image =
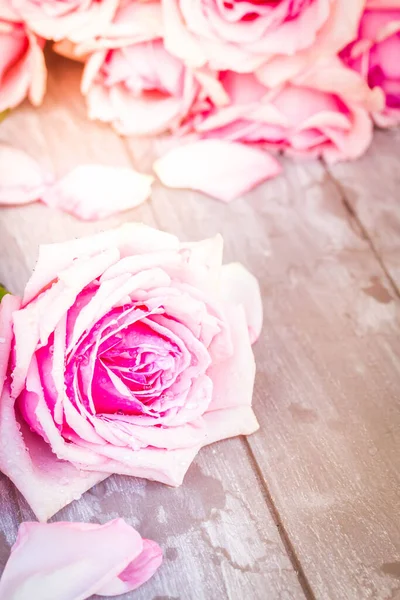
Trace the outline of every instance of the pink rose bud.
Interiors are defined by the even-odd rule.
[[[4,385],[0,401],[0,469],[15,483],[40,519],[45,520],[97,482],[114,473],[143,477],[175,486],[180,485],[187,470],[201,447],[221,439],[253,432],[259,427],[251,406],[255,367],[251,343],[260,335],[262,308],[257,280],[241,265],[231,266],[226,274],[222,263],[222,240],[220,236],[200,242],[182,243],[174,236],[140,224],[126,224],[119,228],[90,237],[41,247],[36,268],[26,287],[22,307],[14,296],[5,296],[0,306],[0,376],[0,386]]]
[[[116,519],[103,525],[87,523],[58,522],[49,524],[25,522],[20,525],[16,542],[13,547],[0,582],[0,600],[86,599],[97,593],[102,596],[118,596],[136,589],[153,576],[162,562],[162,551],[156,543],[150,540],[142,539],[139,533],[121,519]]]

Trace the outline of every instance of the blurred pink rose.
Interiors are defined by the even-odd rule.
[[[82,90],[87,99],[89,118],[112,123],[117,132],[126,135],[136,135],[157,134],[176,127],[187,114],[199,90],[199,85],[193,75],[181,61],[167,52],[161,39],[158,39],[111,50],[101,50],[91,56],[86,64],[82,86]]]
[[[41,247],[37,266],[26,288],[22,308],[18,309],[18,298],[5,296],[0,306],[0,384],[6,377],[0,404],[0,468],[18,487],[40,519],[46,519],[98,481],[113,473],[127,474],[179,485],[200,447],[222,439],[255,431],[258,425],[251,406],[255,367],[251,344],[260,333],[262,316],[261,300],[255,278],[238,264],[226,270],[221,265],[222,241],[219,237],[201,242],[181,244],[176,237],[139,224],[127,224],[117,229],[87,238]]]
[[[176,128],[187,114],[201,89],[200,81],[204,78],[209,88],[212,76],[206,72],[197,74],[188,69],[181,60],[170,54],[165,48],[162,38],[163,29],[160,3],[151,1],[144,3],[130,0],[122,3],[113,21],[102,36],[77,46],[71,54],[77,56],[93,51],[86,64],[82,84],[82,90],[87,99],[89,117],[112,123],[114,127],[119,133],[127,135],[139,135],[156,134]]]
[[[10,8],[8,0],[0,0],[0,113],[6,109],[16,107],[27,95],[33,104],[38,105],[42,100],[44,94],[46,82],[46,69],[42,51],[44,41],[28,31],[23,23],[19,21],[17,14]]]
[[[229,106],[217,108],[209,104],[208,110],[201,110],[192,118],[191,125],[202,137],[212,137],[235,141],[261,143],[265,146],[291,154],[321,156],[329,162],[359,157],[366,149],[372,138],[372,126],[367,109],[381,105],[375,95],[355,72],[342,66],[339,60],[334,59],[287,84],[272,90],[266,87],[252,74],[239,74],[229,71],[221,74],[220,80],[229,97]]]
[[[120,0],[8,0],[8,3],[12,6],[29,28],[42,37],[56,41],[65,38],[78,42],[90,38],[101,33],[111,20]]]
[[[121,519],[116,519],[103,525],[88,523],[59,522],[48,524],[33,522],[25,522],[20,525],[18,535],[0,582],[0,600],[25,599],[39,600],[45,598],[84,599],[96,594],[109,597],[126,593],[136,589],[152,577],[162,562],[162,553],[160,548],[155,542],[141,538],[140,534]]]
[[[208,63],[213,68],[220,70],[230,69],[240,72],[250,72],[265,64],[270,86],[274,85],[293,76],[306,66],[325,56],[334,54],[354,38],[365,0],[256,0],[200,0],[193,2],[186,0],[161,0],[164,11],[166,48],[192,67],[200,67]]]
[[[357,40],[349,45],[341,54],[342,59],[352,68],[359,72],[365,79],[371,88],[379,87],[382,91],[385,99],[385,106],[382,111],[374,113],[374,119],[379,126],[386,127],[395,125],[400,123],[400,0],[375,0],[368,3],[360,24]]]

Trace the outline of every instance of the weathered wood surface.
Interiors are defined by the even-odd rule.
[[[106,521],[119,515],[164,546],[166,561],[156,576],[131,597],[156,600],[215,598],[270,600],[277,598],[372,599],[386,600],[400,598],[400,496],[399,479],[400,419],[400,305],[391,280],[397,278],[400,232],[396,227],[396,169],[400,164],[394,149],[397,134],[379,133],[377,142],[362,162],[336,167],[329,173],[319,163],[286,163],[285,174],[228,206],[192,192],[167,190],[156,184],[151,201],[133,211],[90,225],[38,205],[0,211],[0,278],[15,292],[21,292],[35,260],[38,244],[108,228],[126,220],[140,220],[179,235],[183,239],[199,239],[221,231],[226,241],[226,260],[241,260],[259,277],[263,290],[265,321],[262,338],[255,347],[258,363],[255,408],[262,429],[247,440],[230,440],[202,450],[179,490],[135,479],[111,477],[58,514],[55,519]],[[43,107],[35,111],[25,104],[0,125],[0,138],[31,152],[60,175],[78,163],[130,164],[148,171],[155,144],[120,139],[107,127],[86,121],[84,105],[78,93],[79,66],[60,60],[51,69],[48,95]],[[4,563],[19,521],[32,518],[32,512],[4,477],[0,481],[0,563]],[[390,212],[392,219],[377,218]]]
[[[400,134],[400,128],[390,131],[376,131],[373,145],[363,158],[353,163],[342,163],[330,168],[330,172],[336,181],[339,189],[349,207],[355,214],[373,250],[391,279],[394,286],[400,296]]]

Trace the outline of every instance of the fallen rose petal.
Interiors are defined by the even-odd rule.
[[[221,277],[221,291],[227,302],[231,304],[241,304],[245,311],[251,344],[254,343],[260,335],[262,326],[263,316],[262,300],[259,285],[257,279],[240,263],[231,263],[222,266]]]
[[[23,151],[8,145],[0,144],[0,204],[14,205],[30,203],[38,200],[52,181],[52,176],[45,172],[36,161]]]
[[[153,180],[152,176],[139,173],[132,168],[97,165],[82,165],[74,169],[51,187],[42,195],[41,200],[50,207],[59,209],[72,214],[83,220],[93,220],[105,218],[113,214],[133,208],[141,204],[149,197]]]
[[[163,184],[172,188],[188,188],[203,192],[225,202],[229,202],[245,193],[260,183],[279,174],[281,170],[279,163],[267,153],[238,143],[233,143],[221,140],[209,139],[195,142],[175,148],[164,156],[156,161],[153,167],[155,172]]]
[[[103,596],[114,596],[126,593],[135,590],[151,578],[162,563],[162,552],[158,544],[151,540],[143,539],[143,549],[140,555],[135,559],[116,577],[110,582],[97,591],[97,594]]]
[[[83,600],[95,594],[106,595],[115,595],[132,591],[151,578],[162,562],[162,552],[159,546],[153,541],[142,539],[139,533],[121,519],[116,519],[103,525],[84,523],[61,522],[46,524],[27,522],[21,524],[18,535],[0,582],[0,600],[55,600]]]

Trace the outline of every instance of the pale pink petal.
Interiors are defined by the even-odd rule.
[[[141,223],[126,223],[119,227],[91,236],[59,243],[41,245],[39,249],[39,257],[34,271],[26,286],[23,301],[24,306],[31,301],[42,289],[50,284],[62,270],[67,269],[76,258],[93,256],[111,248],[118,248],[122,257],[149,252],[179,249],[179,240],[174,236],[147,226]]]
[[[97,465],[96,469],[103,469],[109,473],[115,473],[144,478],[160,482],[175,487],[182,484],[184,477],[200,448],[218,441],[240,435],[249,435],[257,430],[259,426],[251,405],[251,401],[254,378],[254,360],[248,364],[249,370],[240,361],[240,357],[247,355],[250,344],[245,321],[243,321],[246,340],[242,341],[244,349],[237,352],[238,358],[232,359],[215,369],[215,390],[210,408],[199,421],[200,431],[192,441],[196,444],[185,448],[172,449],[154,448],[150,446],[139,451],[124,447],[113,446],[110,444],[96,445],[76,439],[83,448],[93,449],[109,459],[102,465]],[[92,465],[85,465],[85,469],[93,469]],[[230,377],[228,386],[225,378]]]
[[[332,3],[329,17],[318,33],[314,43],[290,56],[276,55],[258,69],[257,76],[267,87],[274,87],[292,79],[309,68],[315,66],[322,59],[333,56],[356,37],[359,23],[365,4],[365,0],[352,0],[351,5],[348,0],[337,0]]]
[[[31,80],[28,93],[29,99],[34,106],[39,106],[42,102],[46,90],[47,76],[47,72],[45,60],[43,52],[44,40],[38,38],[30,32],[28,31],[27,35],[30,43],[30,55],[27,62],[27,68],[29,68]]]
[[[0,144],[0,204],[24,204],[38,200],[52,181],[52,176],[45,172],[36,161],[23,151],[4,144]]]
[[[106,478],[110,474],[78,470],[71,463],[59,460],[52,452],[49,446],[40,436],[31,432],[24,422],[19,423],[16,417],[13,400],[6,385],[3,391],[0,404],[0,470],[10,478],[26,499],[39,520],[45,521],[66,505],[76,499],[98,482]]]
[[[271,156],[265,152],[237,143],[209,139],[202,140],[175,148],[164,156],[156,161],[153,168],[162,183],[168,187],[175,188],[188,188],[203,192],[225,202],[229,202],[245,193],[260,183],[279,174],[281,170],[279,163]]]
[[[203,69],[194,70],[194,77],[202,85],[202,95],[211,99],[211,100],[215,106],[223,106],[229,104],[229,97],[224,87],[217,76],[217,74],[205,68]]]
[[[221,278],[221,292],[226,302],[233,305],[238,304],[242,305],[245,311],[251,344],[255,342],[261,333],[263,317],[262,299],[257,278],[253,275],[240,263],[230,263],[222,267]]]
[[[107,477],[111,473],[115,473],[143,478],[161,482],[174,487],[181,485],[188,469],[202,445],[206,445],[206,443],[188,448],[169,450],[149,447],[140,449],[140,451],[134,450],[127,447],[120,447],[109,444],[99,445],[94,445],[79,439],[74,441],[79,442],[80,446],[95,451],[107,459],[101,467]],[[87,471],[94,470],[98,472],[99,466],[85,465]],[[237,429],[237,422],[235,418],[234,427],[227,423],[227,428],[232,430]],[[237,432],[230,435],[238,435]],[[215,435],[212,440],[215,441]]]
[[[235,407],[247,407],[251,410],[252,397],[255,375],[255,361],[251,346],[245,312],[242,306],[238,306],[228,309],[227,314],[230,324],[234,349],[232,355],[222,363],[211,367],[207,373],[213,381],[213,397],[209,409],[210,411],[226,409],[228,411]]]
[[[324,133],[335,143],[323,150],[322,155],[325,160],[331,164],[341,160],[357,159],[365,153],[372,141],[373,131],[373,127],[371,119],[365,109],[356,106],[353,110],[353,122],[352,127],[348,134],[344,134],[341,131],[334,128],[326,128]]]
[[[12,316],[14,312],[19,310],[21,302],[19,298],[10,294],[6,294],[2,299],[0,303],[0,398],[2,393],[3,387],[5,381],[7,368],[9,360],[13,334],[12,327]]]
[[[116,519],[103,525],[84,523],[61,522],[48,524],[30,522],[22,523],[19,529],[17,539],[5,568],[0,584],[0,600],[33,600],[83,600],[97,593],[103,594],[106,589],[108,594],[128,592],[135,589],[153,575],[161,563],[162,557],[161,549],[153,542],[142,540],[141,535],[121,519]]]
[[[134,43],[136,44],[155,39],[160,39],[163,35],[163,24],[160,3],[156,0],[146,0],[146,2],[133,2],[129,0],[128,2],[121,2],[112,22],[106,27],[101,36],[90,40],[84,41],[75,48],[74,53],[80,55],[83,53],[92,52],[100,49],[109,48],[113,49],[126,46]]]
[[[16,22],[17,22],[21,19],[20,18],[17,12],[10,5],[10,0],[0,0],[0,19],[7,21]]]
[[[103,0],[100,2],[85,2],[87,8],[67,10],[65,14],[60,14],[64,7],[60,6],[60,13],[57,15],[57,4],[63,5],[64,3],[55,2],[56,7],[53,10],[53,14],[40,4],[24,0],[12,0],[13,6],[27,24],[29,28],[39,35],[45,38],[57,41],[67,38],[74,42],[79,42],[92,39],[94,36],[99,35],[106,29],[113,17],[117,8],[119,0]]]
[[[315,89],[333,94],[337,92],[345,102],[350,102],[360,103],[366,109],[370,111],[376,111],[381,109],[384,101],[381,93],[377,89],[371,90],[363,79],[358,73],[347,67],[336,57],[332,57],[319,65],[318,68],[311,69],[299,76],[295,81],[296,85],[300,85],[311,89]]]
[[[107,596],[113,596],[123,594],[136,589],[151,578],[162,563],[162,552],[157,543],[151,540],[143,539],[143,549],[141,554],[129,564],[123,572],[109,583],[96,592],[98,595]]]
[[[131,168],[105,166],[101,165],[83,165],[76,168],[47,190],[41,198],[44,203],[53,208],[57,208],[84,220],[93,220],[105,218],[113,214],[133,208],[144,202],[149,196],[153,177],[139,173]]]

